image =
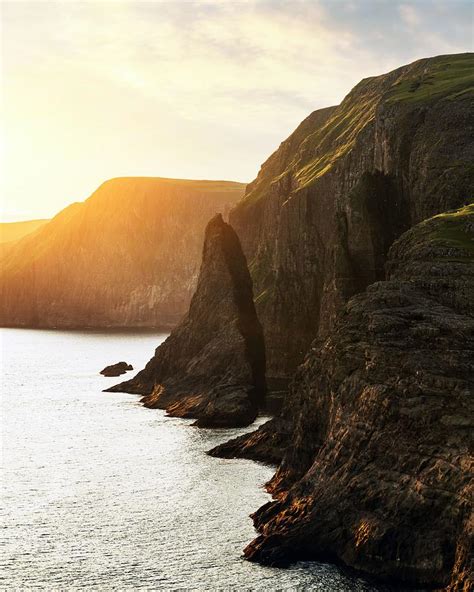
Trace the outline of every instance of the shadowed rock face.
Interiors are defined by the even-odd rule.
[[[231,212],[230,219],[242,243],[254,284],[257,312],[263,325],[267,354],[267,382],[270,391],[275,380],[290,382],[314,339],[329,336],[335,320],[349,298],[377,280],[384,279],[384,266],[389,247],[404,231],[425,218],[469,202],[474,194],[474,122],[472,82],[474,54],[461,54],[420,60],[384,75],[362,80],[339,105],[312,113],[262,166],[256,180],[247,186],[246,196]],[[216,449],[211,453],[225,456],[240,456],[275,463],[288,443],[295,407],[291,394],[284,403],[282,415],[258,429]]]
[[[453,590],[468,590],[474,585],[472,566],[473,515],[474,341],[474,204],[460,210],[437,216],[410,229],[390,248],[386,281],[375,283],[346,304],[329,338],[315,341],[296,375],[290,394],[293,406],[293,426],[283,461],[269,487],[278,498],[254,513],[254,522],[261,535],[245,549],[246,558],[268,564],[283,564],[306,557],[338,558],[350,566],[386,578],[419,585],[446,586]]]
[[[284,411],[260,426],[257,430],[245,434],[219,445],[208,451],[208,455],[220,458],[242,458],[261,462],[272,465],[278,465],[283,458],[290,441],[292,426],[289,411],[285,407]]]
[[[257,178],[247,186],[246,195],[230,213],[230,222],[240,238],[253,280],[257,311],[263,326],[267,347],[267,377],[269,386],[274,378],[289,380],[315,337],[328,335],[339,312],[349,298],[383,277],[383,268],[388,250],[393,241],[413,225],[433,215],[468,203],[474,189],[473,95],[472,88],[473,54],[460,54],[419,60],[384,75],[361,80],[339,105],[313,112],[262,166]]]
[[[188,314],[163,344],[158,347],[154,357],[136,377],[108,390],[115,392],[127,392],[145,395],[143,401],[146,406],[164,408],[173,416],[197,418],[197,426],[213,427],[247,425],[255,419],[259,407],[264,404],[265,388],[265,352],[262,329],[255,312],[251,280],[239,241],[233,229],[218,215],[210,221],[206,229],[202,263],[197,288],[192,300]]]

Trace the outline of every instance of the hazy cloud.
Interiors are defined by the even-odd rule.
[[[260,164],[310,110],[339,102],[360,78],[381,73],[423,56],[471,50],[472,6],[463,0],[402,2],[384,0],[236,1],[210,2],[113,1],[3,2],[3,82],[7,130],[7,172],[4,189],[8,199],[25,204],[25,213],[32,206],[26,194],[40,190],[51,211],[74,198],[83,198],[106,176],[125,174],[252,179]],[[51,169],[59,176],[51,181]]]

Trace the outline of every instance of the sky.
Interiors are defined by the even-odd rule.
[[[260,165],[312,110],[338,103],[361,78],[381,74],[422,57],[473,50],[473,4],[466,0],[351,0],[185,1],[110,1],[66,0],[54,2],[16,0],[1,3],[1,81],[2,119],[1,222],[50,217],[71,202],[85,200],[104,179],[120,176],[156,176],[198,179],[224,179],[249,182],[257,175]]]

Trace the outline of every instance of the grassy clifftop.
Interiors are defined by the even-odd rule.
[[[474,93],[474,54],[468,53],[422,59],[383,75],[362,80],[345,98],[340,105],[325,113],[326,118],[308,118],[295,132],[299,137],[299,144],[294,151],[291,159],[278,157],[286,148],[284,142],[278,150],[265,164],[255,182],[249,186],[242,204],[251,204],[264,197],[268,188],[284,183],[286,179],[293,192],[309,186],[333,168],[335,164],[350,153],[359,137],[375,118],[376,110],[385,105],[390,106],[403,103],[412,105],[444,100],[450,100]],[[280,162],[281,166],[279,170],[266,164]],[[301,139],[302,132],[307,135]]]
[[[450,99],[465,93],[472,93],[474,89],[474,57],[472,53],[447,56],[440,56],[427,60],[420,60],[414,63],[412,69],[401,77],[393,86],[393,90],[390,91],[387,100],[393,102],[399,101],[420,102],[443,98]]]
[[[413,275],[413,270],[415,266],[419,275],[419,266],[423,264],[425,277],[433,275],[462,277],[466,273],[465,264],[473,270],[469,273],[474,273],[474,202],[461,208],[443,213],[428,219],[409,230],[392,246],[391,255],[393,260],[389,268],[390,275],[396,272],[400,276],[407,277]],[[460,267],[459,263],[465,265]]]

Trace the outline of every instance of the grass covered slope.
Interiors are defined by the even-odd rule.
[[[0,317],[1,324],[11,326],[67,327],[172,327],[186,311],[197,280],[205,225],[216,212],[226,212],[243,196],[244,184],[222,181],[197,181],[154,178],[117,178],[104,183],[84,202],[72,204],[31,235],[25,237],[5,252],[2,258],[1,288],[4,305]]]
[[[412,70],[400,80],[395,83],[393,90],[389,93],[388,100],[392,102],[397,101],[423,102],[441,98],[454,99],[460,95],[474,91],[474,67],[472,54],[467,53],[450,56],[441,56],[431,59],[428,64],[426,60],[420,60]]]
[[[467,53],[423,59],[398,69],[385,75],[364,79],[348,94],[339,106],[321,110],[314,113],[298,127],[294,133],[262,167],[261,173],[254,183],[249,185],[242,205],[253,202],[265,196],[265,191],[271,184],[280,184],[285,177],[292,176],[291,193],[310,185],[332,168],[337,161],[345,156],[352,150],[359,135],[375,118],[377,109],[384,105],[390,105],[396,103],[428,104],[433,101],[446,100],[453,100],[463,95],[474,94],[474,54]],[[289,146],[292,151],[292,157],[284,160],[279,171],[264,165],[274,160],[278,161],[277,155],[283,148],[286,152]],[[297,144],[293,141],[295,137],[299,140]]]
[[[470,261],[474,256],[474,202],[456,210],[440,214],[421,223],[404,235],[406,257],[411,260],[416,257],[417,264],[424,260],[432,263],[431,249],[444,249],[441,261],[445,262],[449,260],[456,262]],[[400,273],[407,273],[407,271],[400,270]]]

